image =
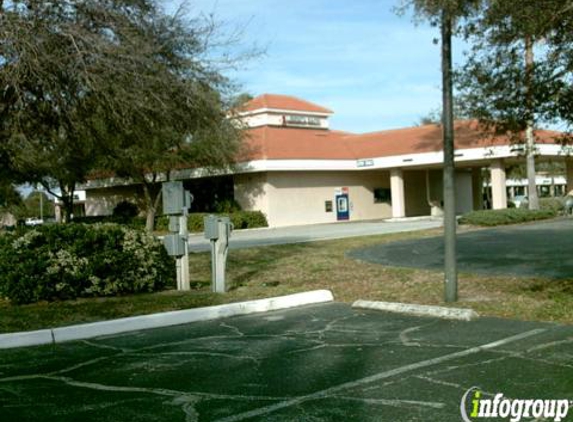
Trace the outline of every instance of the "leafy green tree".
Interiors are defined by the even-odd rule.
[[[0,147],[7,153],[14,168],[29,182],[42,184],[49,192],[61,199],[67,221],[73,210],[74,189],[97,171],[109,170],[144,184],[148,212],[154,212],[159,197],[150,194],[160,176],[167,179],[171,170],[182,165],[184,156],[193,163],[222,167],[239,143],[236,131],[223,122],[225,113],[224,98],[231,85],[219,71],[233,62],[230,58],[215,62],[211,54],[212,48],[225,48],[216,36],[217,27],[211,19],[188,21],[181,10],[170,16],[164,13],[155,0],[16,0],[0,3],[0,97],[0,132],[6,144]]]
[[[88,27],[88,2],[11,1],[2,3],[0,14],[0,78],[1,86],[0,119],[2,136],[5,141],[3,148],[10,158],[13,168],[29,182],[39,183],[62,199],[66,209],[71,210],[75,185],[84,180],[98,154],[97,141],[90,132],[90,122],[97,118],[95,87],[97,83],[96,72],[90,68],[96,61],[96,50],[103,46],[103,37],[97,33],[102,30],[102,26]]]
[[[39,191],[33,191],[25,198],[23,202],[24,208],[24,214],[19,216],[22,218],[33,217],[41,217],[46,218],[55,216],[55,208],[54,203],[45,192]]]
[[[416,122],[416,126],[431,125],[441,125],[443,121],[443,114],[442,110],[438,109],[432,109],[426,114],[419,118],[418,122]],[[457,103],[459,102],[454,101],[453,108],[453,116],[454,120],[463,120],[471,118],[470,116],[466,114],[464,109]]]
[[[23,207],[22,198],[19,193],[11,183],[2,181],[0,184],[0,214],[5,213],[9,213],[15,215],[17,218],[20,213],[20,211]]]
[[[130,72],[114,75],[114,84],[110,89],[119,84],[122,88],[138,94],[133,100],[124,102],[115,109],[125,124],[114,127],[105,135],[112,145],[101,167],[142,186],[145,212],[147,216],[146,228],[151,232],[161,198],[160,182],[180,176],[188,178],[189,169],[201,169],[206,173],[224,170],[231,166],[241,146],[242,136],[241,126],[228,119],[231,103],[232,84],[222,74],[219,67],[200,59],[209,54],[210,43],[206,36],[216,30],[216,24],[212,22],[188,22],[176,16],[168,18],[155,8],[134,23],[142,38],[132,38],[128,50],[138,52],[132,58],[133,68]],[[137,74],[145,83],[133,79],[133,74]]]
[[[460,73],[458,84],[463,97],[463,103],[469,113],[478,118],[487,131],[502,134],[510,134],[514,142],[525,144],[526,167],[530,193],[529,202],[530,209],[539,209],[539,202],[535,185],[535,127],[540,123],[554,120],[567,114],[557,111],[569,107],[562,101],[571,73],[571,63],[563,51],[570,51],[558,37],[563,23],[571,20],[571,7],[558,0],[526,0],[518,2],[511,2],[500,0],[489,0],[483,2],[480,14],[475,16],[465,27],[465,34],[473,45],[466,64]]]

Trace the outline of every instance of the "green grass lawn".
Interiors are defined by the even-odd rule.
[[[0,301],[0,332],[9,332],[67,325],[108,319],[276,296],[317,289],[331,289],[337,301],[350,303],[358,299],[392,301],[425,304],[443,305],[443,275],[439,272],[415,269],[393,268],[359,261],[346,257],[346,251],[379,243],[411,238],[440,235],[440,230],[397,234],[279,246],[234,250],[229,253],[227,277],[230,290],[226,295],[210,293],[210,257],[208,253],[191,255],[191,292],[170,291],[113,298],[100,298],[16,306]],[[532,320],[573,323],[573,280],[526,279],[509,276],[497,277],[462,274],[458,275],[460,300],[455,306],[472,308],[483,315]]]

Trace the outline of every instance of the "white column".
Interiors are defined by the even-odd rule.
[[[570,159],[566,161],[566,180],[567,188],[566,186],[567,191],[565,192],[566,194],[572,191],[573,189],[573,160]]]
[[[392,214],[393,218],[401,218],[406,216],[405,209],[405,197],[404,186],[403,171],[400,169],[392,169],[390,172],[390,181],[392,205]]]
[[[490,169],[491,173],[492,201],[492,209],[506,209],[507,207],[506,177],[504,162],[501,160],[497,160],[492,162]]]

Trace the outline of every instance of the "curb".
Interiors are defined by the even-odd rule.
[[[299,306],[329,302],[334,300],[332,293],[325,289],[265,299],[221,305],[160,313],[64,327],[27,332],[0,334],[0,349],[52,344],[116,334],[128,332],[217,319],[229,317],[291,308]]]
[[[419,305],[399,303],[358,300],[351,304],[353,308],[365,309],[407,314],[418,316],[434,317],[446,319],[467,321],[476,320],[480,316],[473,309],[453,308],[425,305]]]
[[[418,222],[424,221],[433,222],[443,222],[443,217],[421,216],[419,217],[393,217],[385,219],[382,221],[389,223],[397,223]]]

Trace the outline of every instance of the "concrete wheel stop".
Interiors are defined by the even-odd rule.
[[[358,300],[353,303],[352,307],[359,309],[377,310],[387,312],[400,313],[417,316],[433,317],[456,320],[469,321],[479,318],[479,316],[473,309],[455,308],[444,307],[438,306],[422,305],[399,303],[374,301]]]

